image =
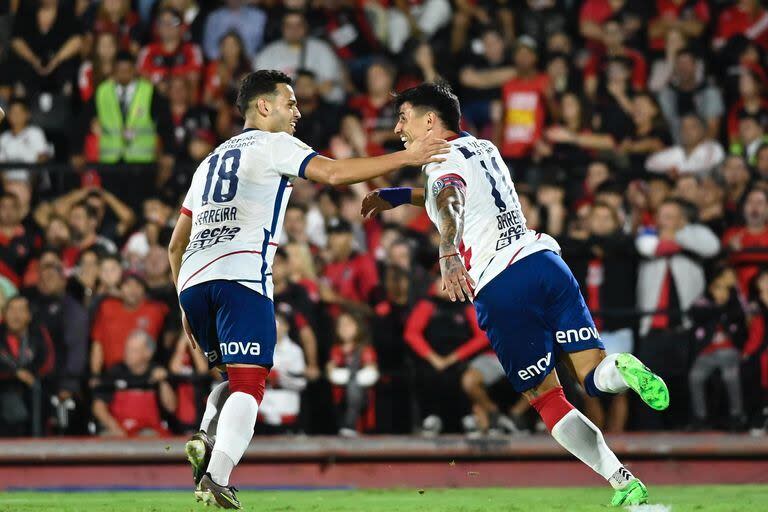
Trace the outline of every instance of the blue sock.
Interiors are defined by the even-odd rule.
[[[586,392],[589,396],[598,397],[602,397],[611,396],[614,394],[599,390],[594,381],[595,368],[584,378],[584,387]]]

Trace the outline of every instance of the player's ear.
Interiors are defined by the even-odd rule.
[[[269,116],[271,110],[271,106],[267,100],[263,97],[261,97],[256,100],[256,104],[258,112],[265,117]]]

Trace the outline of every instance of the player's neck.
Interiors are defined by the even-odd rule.
[[[436,127],[432,129],[432,134],[435,138],[447,140],[452,140],[458,138],[459,134],[451,130],[440,127]]]

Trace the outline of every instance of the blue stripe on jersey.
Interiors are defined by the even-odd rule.
[[[281,176],[281,179],[276,196],[270,230],[264,229],[264,239],[261,252],[263,260],[261,271],[262,280],[262,287],[263,295],[267,296],[266,284],[267,258],[267,252],[271,238],[271,237],[276,231],[280,213],[282,206],[284,193],[289,182],[289,179],[285,176]]]
[[[461,152],[465,159],[469,159],[476,154],[465,147],[461,146],[458,146],[457,149]]]
[[[306,168],[309,163],[309,161],[313,158],[319,154],[316,152],[312,152],[305,157],[301,163],[299,168],[298,175],[301,178],[306,179],[305,172],[306,172]]]

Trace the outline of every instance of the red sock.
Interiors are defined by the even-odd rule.
[[[239,391],[250,395],[254,397],[260,406],[265,390],[265,383],[270,370],[261,366],[239,367],[228,366],[227,369],[229,384],[229,391],[232,393]]]
[[[535,408],[541,417],[550,433],[554,426],[569,412],[574,408],[566,398],[563,392],[563,388],[559,386],[530,401],[531,405]]]

